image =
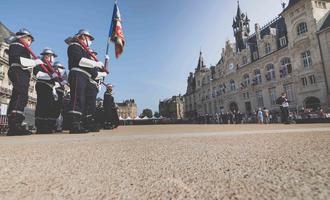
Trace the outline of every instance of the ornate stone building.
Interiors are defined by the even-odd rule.
[[[213,115],[217,113],[238,110],[244,113],[250,113],[262,106],[272,110],[279,110],[279,106],[275,102],[282,92],[287,92],[291,110],[299,110],[303,108],[309,108],[316,109],[320,107],[329,111],[330,106],[329,102],[330,48],[329,20],[330,5],[329,0],[290,0],[288,6],[283,5],[283,11],[272,21],[261,28],[257,23],[254,27],[256,33],[250,34],[250,21],[247,15],[243,13],[239,5],[232,26],[235,38],[235,44],[228,41],[222,51],[219,61],[216,65],[209,68],[204,65],[203,57],[201,52],[195,72],[189,74],[187,91],[185,95],[185,113],[187,118],[194,118],[208,114]]]
[[[161,116],[173,119],[183,119],[184,117],[184,97],[180,95],[178,96],[173,96],[173,97],[159,102],[159,113]]]
[[[0,22],[0,93],[1,115],[5,114],[10,100],[10,98],[12,91],[12,85],[7,75],[9,67],[8,53],[9,45],[3,41],[3,40],[12,34],[12,32],[5,26]],[[35,85],[36,81],[32,78],[31,79],[29,91],[29,98],[28,103],[26,109],[26,114],[29,115],[33,114],[34,112],[37,100],[36,97]],[[33,120],[26,119],[29,120],[29,124],[33,124]]]
[[[132,119],[133,119],[137,117],[137,106],[134,99],[129,99],[131,100],[126,100],[121,103],[116,103],[118,107],[118,115],[123,118],[125,119],[129,117]]]

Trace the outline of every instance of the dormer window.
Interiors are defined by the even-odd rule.
[[[265,46],[265,54],[269,54],[271,51],[271,47],[270,43],[266,43]]]
[[[287,41],[285,36],[283,37],[281,37],[280,40],[280,47],[283,47],[287,45]]]
[[[255,51],[253,53],[253,60],[257,60],[258,58],[258,53],[259,52]]]
[[[245,56],[243,56],[242,60],[242,64],[245,65],[248,63],[247,57]]]

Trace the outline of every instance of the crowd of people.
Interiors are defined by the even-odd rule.
[[[256,111],[248,113],[242,113],[239,111],[222,112],[211,115],[206,114],[205,116],[200,116],[194,120],[190,120],[194,123],[205,124],[231,124],[254,123],[263,124],[278,123],[282,123],[287,124],[296,123],[297,120],[312,119],[323,119],[330,118],[330,113],[324,112],[322,108],[312,109],[310,108],[306,109],[302,108],[300,111],[292,110],[290,112],[289,105],[290,101],[289,101],[285,92],[283,92],[281,96],[275,101],[279,106],[279,111],[271,111],[265,107],[261,108],[260,106]]]
[[[78,133],[98,132],[100,128],[112,129],[117,127],[119,123],[118,116],[112,93],[112,85],[104,83],[104,79],[107,74],[107,70],[102,62],[98,61],[96,52],[91,49],[91,45],[94,38],[87,30],[81,29],[73,36],[65,40],[68,46],[67,52],[69,73],[67,74],[64,65],[55,61],[57,54],[50,48],[45,48],[40,54],[38,58],[31,49],[30,46],[34,39],[31,33],[26,29],[21,29],[15,35],[7,39],[9,46],[9,66],[8,76],[13,85],[12,93],[7,113],[9,129],[7,135],[30,135],[32,132],[22,125],[24,118],[24,109],[27,105],[31,74],[36,80],[37,103],[36,106],[35,116],[36,134],[48,134],[63,130],[69,130],[71,134]],[[96,97],[102,84],[107,87],[104,96],[102,117],[102,123],[95,118],[100,117],[100,112],[97,112],[96,103]]]

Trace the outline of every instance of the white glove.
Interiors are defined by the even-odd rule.
[[[55,101],[58,101],[58,95],[56,90],[56,86],[55,85],[52,89],[52,94]]]
[[[98,72],[97,77],[94,79],[98,80],[106,76],[108,74],[105,72]]]
[[[95,67],[102,68],[103,68],[104,64],[101,62],[99,61],[95,63]]]
[[[39,65],[44,64],[42,60],[40,59],[36,59],[35,61],[34,59],[35,65],[35,66]]]
[[[55,84],[54,88],[57,89],[55,88],[60,88],[61,87],[60,83],[56,82],[55,83]]]
[[[62,81],[61,82],[62,87],[63,86],[68,84],[69,83],[65,80],[64,80]]]
[[[110,60],[110,59],[109,55],[106,55],[105,58],[106,60]]]

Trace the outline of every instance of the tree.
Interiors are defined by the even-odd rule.
[[[152,118],[153,114],[152,110],[150,109],[144,109],[141,115],[139,116],[142,118],[146,116],[149,118]]]
[[[154,117],[159,118],[160,116],[159,112],[154,112]]]

